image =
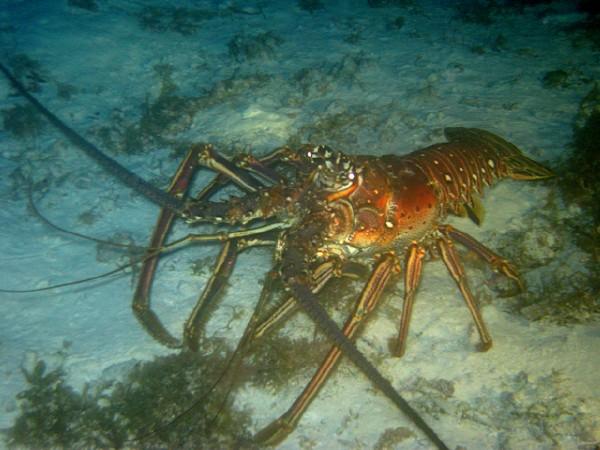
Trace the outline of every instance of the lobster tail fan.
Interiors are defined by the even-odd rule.
[[[522,154],[519,154],[506,158],[507,172],[508,170],[507,176],[516,180],[531,180],[548,179],[556,175],[549,169]]]
[[[514,145],[500,137],[487,131],[475,128],[468,128],[454,127],[444,129],[445,135],[450,142],[465,142],[472,145],[481,146],[493,151],[496,155],[498,160],[503,167],[504,176],[517,180],[534,180],[551,178],[555,175],[551,170],[524,155],[521,150]]]

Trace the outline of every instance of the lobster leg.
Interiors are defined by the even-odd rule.
[[[422,270],[422,265],[425,254],[424,248],[414,242],[410,246],[407,253],[404,278],[404,296],[402,313],[401,318],[399,334],[395,345],[392,352],[394,356],[401,357],[405,353],[407,337],[411,318],[415,295],[417,289],[420,281]]]
[[[273,170],[270,166],[289,158],[289,154],[293,151],[286,147],[279,147],[258,159],[248,154],[242,155],[234,159],[232,164],[238,169],[231,168],[231,163],[227,164],[222,157],[218,157],[221,162],[207,163],[205,159],[215,158],[216,152],[212,149],[204,155],[205,165],[210,167],[217,168],[226,164],[230,168],[226,171],[220,171],[216,177],[208,184],[201,191],[196,197],[196,201],[200,201],[208,198],[224,185],[230,183],[232,180],[230,173],[237,173],[241,170],[245,170],[251,172],[272,183],[282,183],[286,181],[280,174]]]
[[[338,361],[342,353],[339,347],[333,346],[308,384],[289,410],[255,435],[255,440],[261,444],[274,445],[284,439],[295,427],[300,418],[325,382]],[[361,323],[374,308],[378,301],[393,272],[397,270],[397,260],[393,254],[387,254],[378,262],[360,296],[353,313],[346,322],[342,330],[343,334],[349,339],[353,337]]]
[[[258,175],[262,178],[274,183],[279,183],[284,179],[275,171],[269,167],[278,162],[290,160],[294,152],[287,147],[280,147],[275,149],[260,159],[256,159],[250,155],[246,155],[234,161],[230,161],[222,156],[209,144],[197,144],[192,147],[195,149],[198,159],[198,163],[215,171],[221,176],[221,181],[225,176],[225,181],[232,181],[245,190],[249,192],[254,192],[264,186],[263,184],[251,175],[251,173]]]
[[[192,149],[196,151],[198,163],[215,171],[226,176],[230,180],[248,192],[255,192],[263,185],[253,177],[246,171],[238,167],[232,162],[223,157],[209,144],[195,144]]]
[[[312,271],[313,287],[313,293],[317,295],[321,290],[332,277],[340,277],[359,278],[363,274],[364,270],[357,271],[366,267],[359,265],[346,263],[340,269],[338,260],[333,259],[324,262]],[[272,311],[256,328],[254,338],[259,338],[263,336],[284,319],[288,317],[293,313],[300,309],[294,297],[289,297]]]
[[[193,351],[197,351],[199,339],[202,329],[202,325],[208,317],[207,311],[214,305],[214,299],[222,290],[230,276],[234,267],[238,254],[242,251],[248,248],[263,245],[274,245],[275,241],[261,240],[249,240],[241,238],[226,240],[217,259],[211,275],[208,281],[199,297],[193,310],[186,322],[184,326],[183,340],[184,346]]]
[[[279,147],[258,159],[249,154],[244,155],[236,161],[236,165],[257,175],[262,178],[274,183],[282,183],[286,181],[284,177],[271,168],[274,164],[284,161],[289,161],[291,156],[295,152],[287,147]]]
[[[462,294],[468,308],[472,316],[480,337],[481,342],[480,347],[480,351],[486,351],[490,349],[492,345],[492,339],[487,329],[475,300],[468,286],[467,279],[458,255],[455,249],[452,240],[446,237],[442,237],[437,240],[438,247],[443,260],[450,274],[457,284]]]
[[[155,313],[150,307],[150,291],[159,258],[157,250],[163,248],[175,216],[174,212],[163,207],[159,214],[137,285],[133,300],[132,307],[135,315],[150,335],[162,344],[170,348],[181,348],[181,342],[169,333]],[[192,350],[196,350],[199,332],[201,312],[205,310],[211,299],[217,295],[229,276],[234,265],[237,253],[237,244],[230,240],[225,243],[217,260],[215,267],[207,285],[200,296],[195,307],[184,328],[184,343]],[[200,144],[192,146],[181,163],[168,189],[168,193],[178,198],[184,197],[189,187],[192,178],[199,165],[202,153],[206,154],[208,146]],[[239,176],[228,178],[229,173],[243,172],[238,167],[236,170],[220,172],[199,195],[196,201],[200,201],[216,192],[219,188],[231,181],[243,186]],[[262,163],[258,162],[257,167]]]
[[[219,293],[228,279],[232,271],[235,264],[238,252],[238,244],[237,240],[228,240],[223,245],[210,277],[197,301],[195,306],[184,326],[183,341],[184,345],[192,351],[197,351],[202,322],[206,319],[206,310],[212,303],[211,299]]]
[[[133,298],[132,307],[135,316],[150,335],[160,343],[170,348],[177,348],[181,346],[180,341],[170,334],[150,307],[150,292],[159,257],[157,250],[162,248],[175,217],[175,212],[166,208],[162,208],[159,214],[150,243]],[[187,191],[193,175],[197,167],[198,153],[199,147],[192,147],[180,165],[168,189],[168,193],[179,198],[183,197]]]
[[[438,228],[440,232],[449,238],[460,243],[469,249],[473,251],[487,262],[493,269],[502,273],[507,277],[515,281],[521,291],[525,290],[524,282],[513,265],[505,259],[495,253],[468,234],[458,230],[449,225],[440,225]]]
[[[289,297],[272,311],[267,316],[267,317],[258,324],[255,331],[254,338],[260,338],[269,330],[286,318],[293,312],[297,310],[298,306],[295,301],[294,297]],[[317,294],[332,277],[336,275],[337,265],[335,260],[328,260],[318,266],[312,273],[313,285],[313,293]]]

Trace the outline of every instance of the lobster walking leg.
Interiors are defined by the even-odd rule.
[[[333,346],[313,376],[311,380],[289,410],[262,430],[255,436],[255,440],[262,444],[274,445],[286,438],[289,433],[293,431],[299,419],[326,381],[342,354],[339,347]],[[397,260],[394,254],[387,254],[378,262],[360,296],[353,313],[348,319],[342,330],[343,334],[350,339],[354,336],[360,324],[375,307],[383,290],[397,266]]]
[[[213,302],[211,300],[219,293],[226,283],[232,271],[235,264],[238,252],[238,243],[236,239],[226,241],[222,247],[210,277],[197,301],[195,306],[184,326],[183,341],[185,346],[193,351],[197,351],[201,329],[201,325],[207,318],[206,311]]]
[[[175,213],[171,210],[166,208],[161,208],[150,243],[150,247],[147,251],[133,298],[132,307],[135,316],[150,335],[160,343],[170,348],[179,348],[181,344],[164,326],[160,320],[150,307],[150,290],[159,259],[158,249],[162,248],[175,217]],[[180,165],[168,189],[168,193],[179,198],[183,197],[187,191],[197,166],[199,147],[192,147]]]
[[[399,357],[403,356],[406,348],[406,342],[411,318],[415,295],[417,289],[421,278],[423,259],[425,255],[425,249],[416,243],[412,243],[408,249],[405,267],[404,282],[404,295],[402,311],[399,334],[393,351],[393,355]]]
[[[449,238],[460,243],[469,249],[473,251],[487,262],[493,269],[502,273],[507,277],[515,281],[521,291],[525,290],[524,282],[513,265],[505,259],[498,255],[469,235],[449,225],[440,225],[438,228],[440,232]]]
[[[267,317],[258,324],[255,331],[254,338],[260,338],[277,324],[299,308],[293,296],[289,297],[272,311],[267,316]],[[321,290],[332,277],[336,275],[337,261],[333,260],[328,260],[318,266],[312,273],[313,287],[313,293],[316,294]]]
[[[248,171],[260,177],[273,183],[285,183],[286,181],[281,175],[270,167],[282,161],[289,159],[289,154],[293,151],[286,147],[279,147],[258,159],[248,154],[234,158],[233,163],[237,167]],[[232,178],[223,172],[219,172],[217,176],[208,184],[202,189],[196,197],[196,201],[200,201],[208,198],[224,185],[232,182]]]
[[[232,162],[223,157],[209,144],[198,144],[192,147],[197,148],[198,163],[215,171],[226,176],[230,180],[248,192],[255,192],[263,185],[253,177],[246,171],[239,168]]]
[[[318,294],[332,277],[363,278],[365,266],[345,263],[341,268],[338,260],[333,259],[324,262],[312,271],[313,289],[313,294]],[[276,325],[292,314],[300,309],[294,297],[289,297],[279,305],[262,320],[256,328],[254,338],[259,338],[263,336],[268,332]]]
[[[162,208],[159,215],[150,243],[133,299],[132,308],[136,317],[151,336],[164,345],[171,348],[181,347],[181,342],[168,331],[150,307],[150,291],[159,258],[157,250],[163,247],[175,217],[175,213],[168,209]],[[214,297],[224,284],[229,275],[234,264],[237,251],[237,246],[230,241],[225,244],[209,282],[200,296],[192,314],[186,323],[184,331],[184,343],[192,349],[197,349],[197,339],[199,332],[199,314],[207,303],[207,299]],[[207,152],[208,145],[194,145],[188,152],[179,167],[168,189],[168,193],[178,198],[184,197],[188,189],[193,176],[199,166],[200,155]],[[238,168],[220,173],[208,186],[213,189],[205,189],[196,201],[200,201],[206,196],[213,193],[215,186],[219,187],[226,183],[215,181],[220,177],[231,175],[230,179],[247,188],[250,182],[241,182],[238,174],[244,172]],[[249,189],[255,189],[253,184]],[[215,152],[210,152],[213,157]]]
[[[208,198],[224,185],[233,182],[252,193],[262,185],[248,174],[240,167],[241,161],[231,163],[216,153],[210,145],[198,144],[191,147],[178,169],[167,192],[178,198],[184,198],[193,176],[200,164],[217,170],[218,174],[198,195],[194,202],[200,202]],[[150,291],[159,258],[158,250],[163,247],[176,213],[163,207],[159,215],[144,262],[134,296],[132,308],[136,317],[151,336],[164,345],[171,348],[179,348],[182,344],[164,326],[150,307]],[[225,242],[208,282],[198,299],[195,307],[184,327],[184,344],[192,350],[196,350],[204,312],[213,299],[221,290],[232,271],[238,251],[237,243],[232,239]],[[288,148],[275,149],[263,159],[246,161],[244,165],[250,165],[253,171],[272,181],[277,181],[265,162],[273,163],[283,158]]]
[[[454,243],[445,236],[437,240],[437,244],[444,262],[450,274],[457,284],[462,294],[468,308],[472,316],[480,337],[481,343],[479,347],[481,351],[486,351],[490,349],[492,345],[492,339],[487,329],[475,300],[468,285],[466,276],[458,255],[454,247]]]

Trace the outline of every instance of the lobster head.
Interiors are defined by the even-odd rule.
[[[311,168],[310,175],[311,182],[318,188],[328,192],[337,192],[346,190],[354,185],[361,170],[357,168],[353,160],[348,156],[325,145],[319,145],[317,146],[310,146],[305,150],[301,156],[303,162],[306,166]]]

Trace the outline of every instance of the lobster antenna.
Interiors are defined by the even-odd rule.
[[[141,258],[123,265],[117,267],[107,272],[98,275],[48,286],[42,288],[26,289],[0,289],[0,292],[7,293],[30,293],[46,291],[71,286],[82,284],[111,276],[146,260],[156,256],[168,250],[168,246],[160,248],[143,248],[147,253]],[[117,243],[92,237],[65,229],[55,224],[45,217],[39,210],[34,203],[30,184],[28,188],[29,205],[33,213],[46,225],[60,232],[95,242],[116,247],[127,248],[136,247],[131,245]]]
[[[34,201],[30,183],[28,187],[28,205],[35,216],[46,225],[51,228],[62,233],[74,236],[78,238],[87,240],[101,244],[125,249],[154,250],[159,250],[157,249],[147,248],[129,244],[122,244],[120,243],[102,239],[87,235],[66,229],[54,223],[40,212]]]
[[[29,93],[21,82],[17,80],[7,67],[0,63],[0,70],[11,83],[18,93],[24,97],[55,127],[73,144],[78,147],[90,157],[96,161],[106,172],[116,177],[124,184],[158,205],[167,208],[172,211],[179,214],[185,209],[185,203],[181,200],[161,190],[129,170],[112,158],[107,155],[97,147],[67,125]]]

